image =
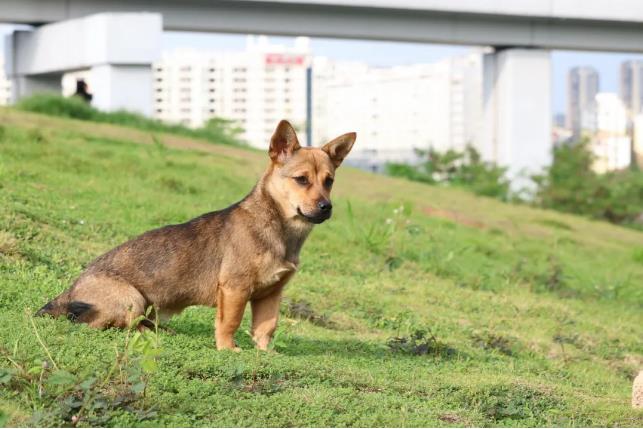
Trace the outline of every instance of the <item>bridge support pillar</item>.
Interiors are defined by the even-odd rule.
[[[162,16],[155,13],[102,13],[96,15],[44,25],[31,31],[17,31],[6,37],[6,72],[13,84],[13,102],[38,92],[61,92],[63,75],[68,72],[85,70],[90,91],[93,95],[92,105],[106,111],[122,109],[150,115],[152,111],[152,63],[161,56]]]
[[[529,181],[523,178],[540,171],[551,162],[552,141],[551,136],[551,69],[550,52],[546,50],[514,48],[501,49],[497,48],[493,52],[484,54],[483,65],[483,127],[480,147],[483,158],[499,165],[509,167],[508,174],[513,183],[512,187],[516,190],[529,186]]]

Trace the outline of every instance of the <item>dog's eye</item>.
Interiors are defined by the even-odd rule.
[[[333,183],[334,183],[334,179],[330,177],[329,177],[325,179],[324,184],[325,187],[328,188],[332,187]]]
[[[308,180],[306,176],[298,176],[293,178],[297,183],[303,186],[308,185]]]

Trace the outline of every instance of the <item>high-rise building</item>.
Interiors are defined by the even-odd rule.
[[[631,139],[628,135],[628,118],[627,111],[622,101],[616,93],[600,93],[596,95],[596,131],[591,140],[591,149],[595,157],[594,170],[600,173],[627,168],[630,164],[632,151],[631,146]]]
[[[620,95],[623,102],[630,115],[632,118],[642,112],[643,112],[643,60],[631,60],[631,61],[622,62],[620,70]]]
[[[567,91],[567,110],[566,114],[567,126],[572,132],[573,136],[576,138],[580,137],[584,131],[592,132],[596,127],[594,120],[596,116],[596,102],[595,97],[599,90],[599,76],[597,71],[592,67],[574,67],[568,72]]]
[[[474,53],[433,63],[385,68],[374,68],[358,63],[337,63],[324,59],[315,59],[314,65],[313,96],[314,100],[313,123],[313,138],[318,143],[348,131],[357,131],[359,141],[351,153],[351,162],[362,167],[378,170],[385,162],[417,162],[416,149],[463,150],[467,144],[476,145],[480,128],[482,105],[482,90],[481,53]]]
[[[193,127],[203,126],[210,118],[219,117],[233,120],[243,131],[242,137],[253,146],[266,148],[279,120],[287,117],[297,129],[302,145],[305,141],[307,70],[310,60],[308,38],[297,38],[293,47],[269,44],[267,38],[249,36],[246,50],[242,52],[208,53],[186,50],[165,53],[160,61],[154,64],[154,117],[165,121],[179,123]]]
[[[4,59],[0,55],[0,105],[9,105],[12,101],[12,90],[11,81],[6,77],[4,65]]]

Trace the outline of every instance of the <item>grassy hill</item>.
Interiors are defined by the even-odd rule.
[[[643,233],[577,217],[501,203],[459,191],[372,175],[348,168],[339,170],[334,193],[334,219],[315,228],[303,251],[301,269],[287,289],[273,354],[253,350],[246,317],[237,337],[242,353],[214,351],[212,309],[192,307],[166,324],[172,330],[144,336],[117,330],[97,331],[65,320],[33,319],[30,315],[50,298],[66,288],[94,257],[136,234],[164,224],[180,222],[237,201],[248,192],[267,163],[266,154],[256,151],[109,125],[55,118],[1,109],[0,125],[0,425],[230,426],[643,426],[643,415],[629,406],[632,377],[643,365]]]

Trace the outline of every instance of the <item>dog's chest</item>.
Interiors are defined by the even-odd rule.
[[[259,272],[254,293],[268,292],[273,288],[282,286],[290,279],[297,269],[297,264],[290,261],[275,261],[259,268],[258,272]]]

